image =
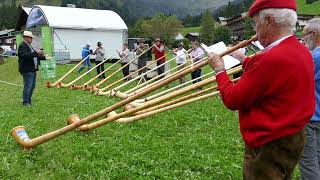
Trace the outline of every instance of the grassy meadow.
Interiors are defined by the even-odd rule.
[[[242,168],[243,144],[238,125],[237,114],[226,109],[218,97],[213,98],[153,116],[129,125],[123,125],[115,123],[110,123],[94,130],[84,133],[73,131],[41,145],[29,151],[23,150],[13,139],[10,135],[10,130],[19,125],[25,126],[30,138],[33,138],[66,125],[66,118],[72,114],[77,113],[83,118],[121,100],[114,97],[97,97],[87,92],[53,88],[49,89],[44,87],[44,81],[39,76],[33,99],[33,106],[29,108],[21,106],[21,88],[0,83],[0,159],[0,179],[224,179],[242,179]],[[0,65],[0,80],[8,81],[12,83],[23,84],[17,69],[17,59],[9,58],[5,63]],[[58,77],[64,74],[73,65],[57,65],[57,72]],[[79,75],[75,72],[63,82],[68,82]],[[89,76],[93,77],[96,72],[92,72]],[[204,71],[209,72],[208,67]]]
[[[315,15],[320,15],[320,1],[317,1],[311,4],[306,4],[306,0],[297,0],[297,10],[298,14],[302,14]]]

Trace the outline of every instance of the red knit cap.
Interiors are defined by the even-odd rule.
[[[249,10],[249,13],[248,13],[250,17],[253,17],[255,14],[264,9],[275,8],[284,8],[291,9],[295,11],[296,11],[297,7],[296,2],[296,0],[256,0]]]

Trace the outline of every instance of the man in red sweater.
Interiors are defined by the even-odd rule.
[[[160,39],[161,38],[157,38],[156,37],[155,42],[152,52],[154,53],[155,57],[156,61],[157,59],[157,66],[160,66],[157,70],[158,71],[158,75],[160,75],[164,73],[165,69],[165,65],[163,65],[162,64],[165,63],[166,59],[165,54],[165,48]],[[162,65],[163,66],[161,66],[160,65]]]
[[[258,39],[265,48],[264,52],[252,57],[247,57],[238,52],[233,53],[234,56],[242,61],[244,72],[240,80],[235,84],[229,79],[224,68],[224,62],[218,54],[209,53],[209,62],[211,66],[216,72],[217,83],[225,106],[232,110],[238,110],[239,114],[240,130],[245,142],[245,150],[243,172],[244,179],[256,180],[263,179],[291,179],[292,173],[302,155],[305,139],[304,127],[309,121],[315,111],[314,69],[312,57],[308,49],[303,46],[296,38],[293,34],[297,19],[296,8],[296,0],[290,0],[282,1],[276,0],[256,0],[249,10],[249,16],[253,18],[255,22],[255,29],[257,33]]]

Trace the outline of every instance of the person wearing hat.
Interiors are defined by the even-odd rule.
[[[92,50],[90,50],[90,46],[91,46],[88,42],[82,49],[82,59],[85,59],[84,64],[79,68],[78,73],[82,73],[80,72],[86,67],[88,67],[88,70],[90,70],[92,66],[90,60],[90,55],[93,54]]]
[[[18,55],[19,71],[23,78],[24,87],[23,90],[23,105],[26,106],[31,106],[32,100],[33,91],[34,91],[36,84],[36,73],[39,69],[40,60],[45,59],[43,50],[34,50],[32,46],[31,45],[34,37],[31,31],[24,31],[23,34],[23,42],[19,45],[18,50]]]
[[[148,48],[149,50],[148,46],[146,46],[143,39],[142,38],[139,42],[136,52],[136,55],[139,56],[138,61],[138,69],[140,69],[139,71],[139,75],[141,75],[141,74],[146,72],[146,68],[144,68],[142,67],[145,67],[147,63],[148,58],[147,53]],[[147,80],[147,75],[144,75],[144,80]],[[143,68],[144,69],[142,69],[141,68]]]
[[[259,42],[266,48],[262,52],[252,57],[248,57],[237,51],[231,54],[241,61],[244,72],[239,81],[234,84],[230,79],[226,72],[223,59],[218,55],[214,53],[209,53],[209,62],[212,68],[216,73],[216,78],[218,86],[224,105],[231,110],[237,110],[239,114],[240,131],[245,143],[245,150],[243,164],[243,178],[251,180],[266,179],[291,179],[293,171],[302,155],[305,142],[305,135],[304,128],[314,113],[315,109],[315,94],[314,67],[312,57],[309,50],[299,42],[297,38],[293,35],[297,21],[296,6],[296,0],[290,0],[282,1],[276,0],[256,0],[250,8],[248,15],[254,19],[255,23],[255,28]]]
[[[176,63],[177,67],[180,67],[177,69],[178,71],[184,68],[186,64],[187,60],[186,54],[186,50],[184,49],[184,45],[182,42],[178,44],[178,48],[173,51],[173,53],[176,57]],[[180,84],[183,84],[185,81],[185,79],[183,75],[179,80]]]
[[[320,18],[315,18],[310,20],[304,28],[302,38],[304,44],[312,53],[315,69],[315,78],[316,106],[316,110],[314,114],[311,118],[309,123],[307,124],[305,128],[307,140],[305,145],[304,152],[299,164],[300,165],[301,179],[304,180],[320,180]]]
[[[163,64],[163,62],[164,64],[166,60],[165,53],[165,48],[160,39],[161,38],[156,38],[155,41],[155,45],[154,43],[152,51],[154,54],[155,58],[157,61],[157,66],[159,66]],[[162,66],[157,68],[158,74],[158,75],[162,75],[165,72],[165,67],[164,65]],[[160,76],[162,77],[164,76]]]

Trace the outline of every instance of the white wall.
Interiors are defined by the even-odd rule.
[[[63,29],[54,29],[55,32],[53,34],[54,49],[65,49],[64,45],[69,49],[70,53],[71,59],[81,59],[81,52],[82,48],[88,41],[91,45],[90,49],[95,50],[97,42],[102,42],[103,46],[106,50],[106,58],[112,55],[112,58],[119,58],[118,54],[117,54],[116,50],[121,50],[123,42],[123,30],[105,31],[85,30]],[[60,42],[59,37],[61,40]]]

